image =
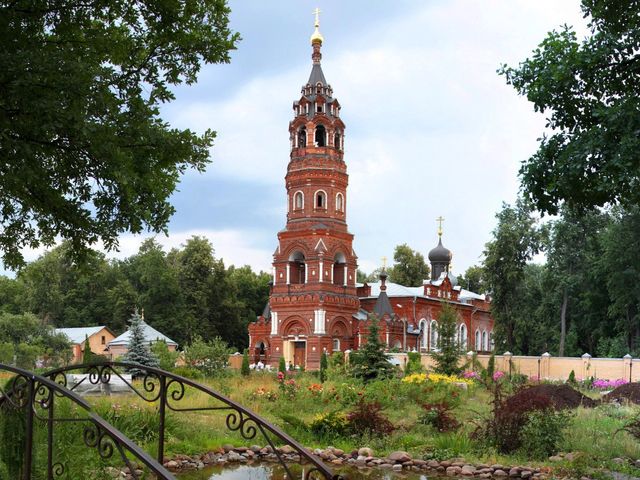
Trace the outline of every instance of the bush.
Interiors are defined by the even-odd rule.
[[[279,360],[279,364],[278,371],[284,374],[286,374],[287,369],[285,360],[283,356],[281,356]]]
[[[460,423],[451,415],[453,409],[452,405],[445,401],[442,401],[438,403],[424,403],[421,407],[425,410],[419,417],[419,422],[423,424],[431,426],[440,432],[448,432],[456,430],[460,427]]]
[[[326,351],[323,351],[322,356],[321,354],[320,364],[319,377],[320,383],[324,383],[326,380],[328,363]]]
[[[348,420],[346,415],[340,411],[332,411],[330,412],[316,415],[309,425],[309,429],[314,435],[331,437],[344,435],[347,431],[348,425]]]
[[[571,419],[570,414],[565,411],[556,411],[552,409],[532,411],[527,416],[527,420],[521,431],[521,445],[520,450],[529,457],[537,459],[544,459],[557,452],[558,448],[564,437],[563,431],[568,425]]]
[[[347,418],[348,428],[351,433],[362,436],[367,435],[371,437],[380,437],[391,434],[395,428],[388,418],[383,414],[381,405],[377,402],[367,402],[362,398],[352,411],[347,414]]]
[[[172,371],[176,375],[181,376],[186,378],[198,380],[203,378],[204,374],[198,370],[192,367],[186,366],[180,366],[182,367],[177,367]]]
[[[435,372],[446,375],[456,375],[460,373],[459,360],[461,349],[456,340],[457,320],[457,313],[451,306],[443,302],[440,314],[438,318],[438,326],[439,350],[431,354],[435,362]]]
[[[572,384],[570,385],[574,385],[578,382],[576,382],[576,378],[574,370],[571,370],[571,371],[568,378],[567,383]]]
[[[202,338],[196,337],[192,342],[185,350],[185,361],[189,366],[198,370],[208,376],[217,376],[223,374],[228,364],[228,360],[231,350],[225,341],[220,337],[215,337],[211,340],[205,342]]]
[[[172,371],[175,369],[176,363],[180,355],[179,351],[170,351],[167,344],[164,340],[154,342],[151,346],[151,350],[154,355],[158,358],[159,362],[159,368],[166,371]]]

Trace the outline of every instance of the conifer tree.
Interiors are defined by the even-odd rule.
[[[123,357],[123,361],[133,363],[137,363],[149,367],[159,367],[159,361],[155,354],[151,352],[147,344],[144,334],[143,320],[136,310],[130,319],[128,351]],[[134,377],[145,375],[145,371],[137,368],[131,368],[127,371]]]
[[[279,360],[279,364],[278,371],[284,374],[286,374],[286,363],[284,357],[285,356],[281,356]]]
[[[82,363],[86,364],[93,363],[97,360],[95,355],[91,349],[89,340],[88,336],[86,336],[84,344]]]
[[[435,371],[442,374],[453,375],[460,373],[459,360],[461,349],[457,342],[456,335],[457,328],[456,317],[456,311],[449,305],[443,303],[441,312],[438,321],[438,336],[440,348],[438,352],[433,352],[432,355],[436,363]]]
[[[353,375],[358,378],[362,378],[366,382],[382,378],[388,378],[392,376],[394,369],[393,365],[389,362],[385,353],[385,345],[379,340],[379,334],[378,319],[373,315],[371,315],[371,322],[369,326],[369,332],[367,336],[367,343],[353,356]]]
[[[245,349],[243,354],[243,358],[241,366],[241,375],[244,376],[248,376],[250,375],[250,371],[249,358],[248,351],[249,350]]]
[[[328,364],[327,354],[324,350],[321,356],[320,363],[319,379],[322,384],[326,381]]]

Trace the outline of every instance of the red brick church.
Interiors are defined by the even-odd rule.
[[[321,66],[321,48],[323,40],[316,17],[315,30],[311,37],[312,53],[312,69],[308,82],[302,87],[300,99],[293,103],[294,118],[289,125],[291,152],[285,180],[288,200],[287,226],[278,233],[278,245],[273,258],[273,280],[268,304],[260,317],[249,325],[250,349],[254,361],[276,366],[283,355],[288,363],[312,369],[318,369],[322,352],[357,350],[366,338],[373,313],[380,321],[380,337],[390,350],[427,352],[438,348],[437,318],[443,301],[456,307],[459,317],[457,338],[464,350],[487,351],[493,348],[493,325],[488,302],[485,297],[460,288],[449,270],[452,253],[442,245],[441,232],[438,245],[430,251],[431,277],[420,287],[407,287],[387,282],[384,270],[378,283],[360,284],[356,282],[357,258],[353,249],[354,235],[348,231],[346,219],[348,175],[344,155],[344,124],[340,117],[341,107],[323,73]]]

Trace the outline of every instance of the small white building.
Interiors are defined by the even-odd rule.
[[[106,351],[107,355],[113,360],[116,360],[127,352],[130,339],[130,331],[129,330],[107,343]],[[176,351],[178,344],[168,337],[142,321],[141,325],[143,329],[143,334],[146,342],[148,342],[149,348],[153,344],[159,341],[164,341],[167,345],[169,351]]]

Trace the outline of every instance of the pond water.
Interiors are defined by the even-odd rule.
[[[199,471],[185,473],[177,476],[181,480],[288,480],[284,468],[278,464],[255,463],[248,465],[229,465],[209,467]],[[427,480],[427,474],[415,473],[393,472],[389,470],[377,469],[359,469],[351,467],[345,467],[338,469],[332,469],[335,473],[339,473],[349,480]],[[296,478],[303,478],[301,465],[288,465]],[[312,478],[321,478],[318,474]],[[432,480],[436,477],[430,477]]]

